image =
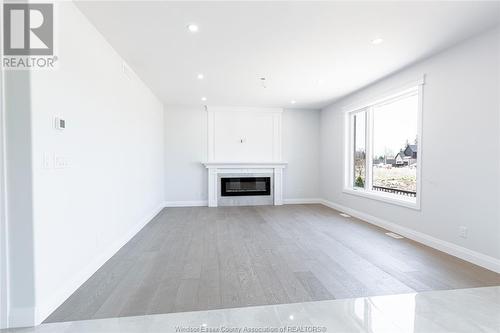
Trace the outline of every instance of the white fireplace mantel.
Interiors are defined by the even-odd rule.
[[[222,173],[242,174],[249,173],[272,173],[274,177],[273,189],[274,195],[274,205],[283,205],[283,193],[282,189],[283,179],[283,169],[287,166],[287,162],[201,162],[208,169],[208,207],[217,207],[218,189],[218,175]]]
[[[203,164],[207,169],[214,168],[280,168],[282,169],[286,167],[288,163],[286,162],[203,162]]]

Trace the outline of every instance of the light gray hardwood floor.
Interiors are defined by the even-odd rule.
[[[500,285],[500,275],[406,239],[394,239],[385,235],[385,230],[353,218],[344,218],[336,211],[320,205],[287,205],[289,206],[168,208],[164,210],[104,265],[44,322],[54,322],[237,307],[347,298],[424,291]]]

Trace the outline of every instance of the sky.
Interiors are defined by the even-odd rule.
[[[373,118],[374,127],[373,130],[373,146],[374,156],[382,156],[386,154],[391,154],[396,155],[400,149],[405,149],[405,143],[407,140],[410,144],[414,144],[417,133],[418,96],[414,95],[392,103],[387,105],[383,105],[374,109]]]

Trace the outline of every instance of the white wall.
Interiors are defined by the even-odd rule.
[[[183,202],[187,205],[207,205],[207,172],[201,162],[207,160],[207,113],[203,106],[165,106],[165,199],[167,203],[176,202]]]
[[[102,264],[159,211],[163,201],[163,105],[137,77],[128,78],[123,72],[121,58],[71,2],[59,2],[56,13],[58,26],[65,28],[57,29],[58,69],[51,71],[35,71],[31,73],[31,95],[33,182],[33,222],[36,312],[36,321],[42,320],[62,302]],[[68,125],[66,130],[58,131],[53,128],[54,116],[63,117]],[[59,169],[54,167],[54,155],[65,158],[70,163],[67,168]]]
[[[207,113],[202,106],[171,106],[165,106],[165,193],[167,204],[172,205],[184,204],[189,205],[206,205],[207,197],[207,172],[201,162],[207,160]],[[283,160],[289,162],[284,174],[284,199],[310,199],[319,197],[318,175],[319,119],[319,112],[315,110],[284,110],[282,124],[282,142]]]
[[[26,71],[5,71],[4,94],[6,165],[6,178],[7,200],[6,210],[7,252],[7,263],[8,307],[9,325],[16,326],[21,326],[34,323],[35,319],[34,250],[33,202],[32,187],[33,182],[32,161],[31,105],[30,94],[30,73]]]
[[[294,198],[302,203],[303,199],[315,199],[319,198],[319,152],[320,126],[320,114],[319,110],[310,110],[286,109],[283,113],[282,125],[283,139],[283,160],[290,164],[284,170],[284,177],[285,181],[283,187],[285,202],[293,203]]]
[[[499,137],[500,125],[500,33],[498,29],[467,41],[422,62],[414,65],[348,97],[322,110],[321,115],[321,195],[329,201],[466,248],[494,258],[500,258],[500,145]],[[421,210],[419,211],[342,193],[343,181],[343,151],[344,125],[342,107],[391,89],[426,75],[424,88],[422,153],[422,171]],[[467,226],[469,234],[467,239],[459,238],[458,226]]]

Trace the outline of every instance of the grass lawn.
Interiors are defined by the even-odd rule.
[[[385,168],[373,167],[373,185],[378,186],[409,191],[416,191],[416,168],[403,167],[399,168]]]

